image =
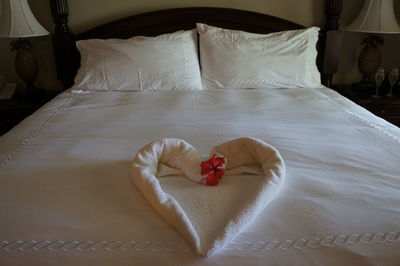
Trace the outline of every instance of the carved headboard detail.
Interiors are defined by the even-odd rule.
[[[286,30],[304,28],[304,26],[279,18],[264,14],[248,11],[225,8],[201,7],[169,9],[156,11],[135,15],[109,22],[85,32],[75,35],[69,31],[68,22],[69,13],[67,0],[50,0],[51,9],[55,25],[55,30],[53,41],[58,77],[62,82],[65,89],[73,86],[73,80],[79,66],[80,57],[75,45],[76,40],[95,38],[127,38],[139,35],[152,36],[184,29],[194,29],[196,22],[200,22],[225,28],[242,30],[257,33],[267,33]],[[318,46],[319,54],[317,61],[321,74],[323,85],[330,86],[333,75],[336,71],[338,62],[337,60],[340,43],[340,34],[338,30],[338,22],[342,6],[342,0],[325,0],[326,23],[321,32]]]

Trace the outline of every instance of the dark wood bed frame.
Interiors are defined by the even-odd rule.
[[[75,44],[76,40],[95,38],[103,39],[110,38],[127,38],[138,35],[151,36],[182,30],[194,29],[197,22],[230,29],[235,29],[258,33],[268,33],[286,30],[305,28],[304,26],[279,18],[264,14],[236,9],[207,7],[182,8],[161,10],[135,15],[109,22],[87,31],[74,35],[69,31],[68,22],[69,13],[67,0],[50,0],[51,10],[55,25],[55,32],[53,36],[53,41],[58,77],[62,82],[64,89],[71,87],[80,64],[80,57]],[[326,22],[320,33],[320,39],[318,43],[318,52],[317,64],[321,73],[321,79],[323,84],[330,87],[333,75],[337,71],[340,43],[340,33],[338,29],[338,22],[342,7],[342,0],[325,0],[325,6]]]

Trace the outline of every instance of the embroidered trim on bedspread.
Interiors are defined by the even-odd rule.
[[[64,103],[60,104],[60,106],[56,108],[56,109],[41,125],[33,130],[28,136],[21,140],[21,142],[15,145],[16,147],[11,151],[2,156],[0,160],[0,168],[5,168],[9,161],[14,158],[15,155],[19,152],[22,147],[30,142],[37,136],[46,128],[48,127],[49,123],[55,119],[61,114],[65,111],[65,109],[71,105],[73,98],[71,97],[66,99]]]
[[[10,241],[5,240],[0,242],[0,248],[2,252],[21,251],[91,251],[107,252],[116,251],[138,251],[163,252],[190,251],[191,249],[186,242],[170,241],[121,241],[117,240],[113,241],[101,241],[89,240],[85,241],[71,240],[40,240]],[[250,241],[232,242],[223,248],[226,251],[270,252],[308,249],[327,248],[338,246],[368,245],[375,244],[400,244],[400,232],[388,232],[384,233],[370,233],[342,235],[328,235],[306,239],[305,238],[294,240],[270,241]]]
[[[366,124],[367,124],[382,133],[389,137],[398,143],[400,143],[400,137],[395,135],[388,131],[377,125],[373,122],[362,116],[352,111],[347,108],[341,103],[336,100],[331,96],[328,95],[324,93],[324,100],[328,100],[327,101],[341,110],[351,115]],[[346,98],[344,99],[349,102],[355,104],[350,100]]]

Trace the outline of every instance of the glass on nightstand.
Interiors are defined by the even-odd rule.
[[[399,77],[399,73],[398,68],[393,68],[390,73],[389,76],[389,80],[390,88],[389,93],[385,96],[390,97],[394,97],[395,95],[393,93],[393,88],[397,81]]]
[[[371,96],[375,98],[381,97],[379,95],[379,89],[383,82],[385,78],[385,74],[384,69],[380,68],[375,75],[376,91],[374,95]]]

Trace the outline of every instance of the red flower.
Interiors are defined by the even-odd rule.
[[[225,157],[218,157],[214,154],[208,161],[205,161],[201,162],[201,175],[206,175],[206,177],[200,182],[204,183],[209,186],[214,186],[218,185],[219,181],[222,177],[224,173],[226,161]]]

